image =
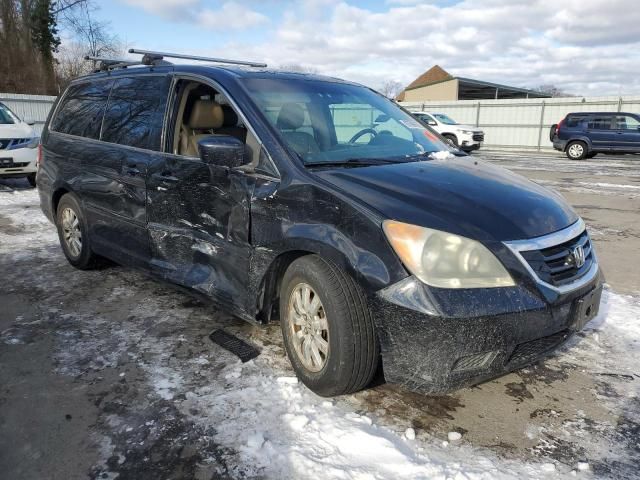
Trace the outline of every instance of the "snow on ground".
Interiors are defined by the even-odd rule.
[[[263,349],[259,357],[245,364],[211,344],[207,350],[180,355],[176,352],[197,337],[186,325],[193,325],[193,309],[175,307],[180,294],[154,295],[144,281],[135,280],[126,286],[113,287],[109,296],[104,298],[105,311],[63,313],[51,308],[48,315],[56,318],[59,350],[55,360],[57,374],[78,376],[87,371],[120,368],[124,357],[141,369],[150,401],[164,401],[204,432],[211,432],[213,441],[222,447],[226,465],[232,465],[227,473],[236,478],[311,478],[372,480],[408,478],[413,479],[473,479],[591,477],[588,460],[568,466],[543,458],[539,461],[500,456],[488,449],[472,447],[458,431],[439,439],[429,433],[406,428],[403,420],[361,413],[346,399],[323,399],[313,394],[295,379],[279,344],[266,341],[264,336],[256,335],[251,340]],[[590,370],[597,365],[603,375],[618,375],[637,380],[640,349],[640,299],[606,291],[600,314],[551,362],[554,369],[569,364]],[[29,257],[48,258],[53,256],[59,265],[61,256],[53,228],[39,211],[34,189],[9,193],[0,192],[1,220],[12,222],[8,233],[0,233],[0,255],[17,262]],[[579,436],[587,457],[600,455],[608,446],[590,436],[583,419],[565,423],[561,433],[569,442]],[[616,395],[603,396],[601,400],[615,408],[627,408],[629,415],[638,420],[638,380],[623,383]],[[107,460],[116,455],[120,464],[126,460],[108,434],[102,438],[103,461],[99,467],[105,478],[118,478]],[[144,302],[137,302],[126,321],[116,322],[108,316],[109,305],[116,305],[144,297]],[[21,329],[11,329],[0,332],[0,342],[6,345],[20,343],[28,324]],[[58,272],[54,269],[43,270],[41,281],[63,288]],[[74,272],[67,281],[79,283],[86,273]],[[535,437],[540,435],[540,429],[531,429],[521,434]],[[113,416],[111,422],[122,429],[130,428]],[[176,330],[185,331],[176,337],[170,334]],[[95,275],[125,275],[119,272]]]

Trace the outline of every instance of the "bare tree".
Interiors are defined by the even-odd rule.
[[[403,85],[399,82],[395,80],[388,80],[381,85],[377,90],[383,95],[391,99],[396,98],[398,94],[402,91]]]
[[[84,60],[84,56],[120,57],[124,55],[124,46],[117,36],[111,33],[109,23],[96,20],[95,13],[98,7],[90,0],[65,0],[66,8],[59,10],[60,22],[70,35],[71,39],[63,44],[57,57],[58,64],[56,69],[60,88],[64,88],[72,79],[89,73],[96,68],[96,61],[88,62]]]
[[[552,97],[572,97],[576,95],[571,94],[552,84],[544,84],[534,88],[533,90],[538,92],[550,95]]]

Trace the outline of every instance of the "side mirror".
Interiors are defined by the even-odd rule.
[[[34,120],[30,118],[27,118],[23,120],[27,125],[32,126],[35,124],[35,120]]]
[[[198,148],[201,160],[205,163],[229,168],[230,169],[242,166],[244,164],[245,144],[237,138],[227,135],[217,135],[204,138],[198,142]]]
[[[428,120],[427,124],[430,126],[436,126],[438,125],[436,121],[432,120]]]

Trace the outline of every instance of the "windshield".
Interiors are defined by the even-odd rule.
[[[439,114],[433,114],[441,123],[449,125],[456,125],[457,123],[456,121],[447,116],[448,115],[437,113]]]
[[[15,114],[7,107],[4,104],[0,103],[0,124],[12,124],[19,123],[19,120]]]
[[[426,154],[439,151],[449,151],[448,147],[433,133],[391,101],[365,87],[334,82],[303,79],[283,79],[249,78],[244,80],[244,84],[253,100],[289,146],[307,164],[386,161],[409,161]]]

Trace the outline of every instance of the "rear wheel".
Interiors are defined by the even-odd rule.
[[[557,124],[552,124],[554,125],[551,125],[549,133],[549,138],[552,143],[554,139],[556,134]]]
[[[87,223],[81,208],[80,203],[75,195],[71,193],[67,193],[61,198],[56,211],[56,222],[58,230],[59,239],[64,253],[70,264],[79,269],[85,270],[95,268],[98,262],[98,257],[93,253],[91,249]]]
[[[568,144],[566,148],[566,154],[569,159],[576,160],[580,160],[584,159],[587,155],[587,148],[585,143],[580,141],[573,141]]]
[[[308,388],[322,396],[332,396],[352,393],[367,387],[377,370],[379,353],[375,335],[374,323],[363,292],[357,283],[341,269],[315,255],[309,255],[294,261],[284,275],[280,295],[281,327],[288,356],[297,375]]]

